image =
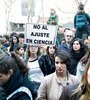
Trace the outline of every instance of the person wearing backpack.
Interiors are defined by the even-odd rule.
[[[80,4],[78,8],[78,12],[77,13],[74,17],[74,27],[76,30],[75,36],[76,38],[80,38],[83,39],[83,37],[88,37],[89,35],[88,27],[90,24],[90,18],[88,14],[86,13],[85,13],[84,9],[84,5],[82,4]]]

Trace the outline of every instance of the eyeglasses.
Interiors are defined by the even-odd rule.
[[[66,35],[66,37],[74,37],[71,35]]]
[[[39,46],[35,45],[31,45],[30,48],[35,48],[33,47],[37,48]]]

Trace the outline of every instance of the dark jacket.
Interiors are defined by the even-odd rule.
[[[28,77],[26,77],[24,78],[20,71],[21,70],[17,70],[11,77],[10,79],[4,86],[5,92],[6,90],[7,97],[16,90],[20,87],[23,86],[27,87],[30,91],[31,89],[31,93],[33,89],[33,84],[29,81]],[[31,100],[27,94],[23,92],[20,92],[18,93],[11,98],[10,100]]]
[[[39,64],[42,71],[44,75],[45,76],[51,74],[51,73],[55,72],[55,67],[53,63],[53,61],[50,57],[49,55],[42,55],[39,59]]]
[[[61,50],[66,51],[69,55],[70,53],[70,52],[69,48],[66,44],[64,41],[63,45],[62,43],[58,49]]]
[[[70,73],[71,74],[76,75],[76,73],[77,65],[80,60],[85,54],[86,52],[84,50],[79,53],[71,52],[70,51],[71,64],[71,65],[68,69]]]
[[[0,100],[6,100],[6,94],[2,86],[1,85],[0,83]]]
[[[79,84],[72,84],[74,85],[69,85],[63,88],[62,94],[61,95],[59,99],[60,100],[79,100],[80,96],[78,94],[72,95],[73,91],[73,90],[77,88]]]
[[[18,43],[15,43],[14,45],[10,47],[10,52],[15,51],[15,50],[18,45]]]

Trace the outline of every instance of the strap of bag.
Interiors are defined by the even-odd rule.
[[[28,96],[29,96],[31,100],[33,100],[31,92],[27,87],[22,86],[22,87],[19,88],[12,93],[7,97],[7,100],[8,100],[17,93],[22,92],[26,92],[24,93],[28,94]]]

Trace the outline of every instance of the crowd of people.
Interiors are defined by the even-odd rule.
[[[64,36],[61,43],[59,45],[58,38],[56,41],[56,45],[52,46],[54,45],[47,46],[43,44],[39,45],[40,46],[30,44],[30,45],[25,44],[24,41],[24,33],[17,34],[15,32],[10,35],[4,35],[4,36],[0,38],[0,100],[90,100],[90,48],[90,35],[88,31],[88,26],[90,23],[90,18],[88,14],[84,12],[84,5],[80,4],[78,8],[78,10],[79,10],[75,16],[74,21],[74,26],[76,29],[76,33],[73,33],[71,29],[67,28],[64,32]],[[47,22],[47,24],[56,25],[58,25],[58,16],[56,15],[56,11],[53,9],[51,9],[50,17]]]

